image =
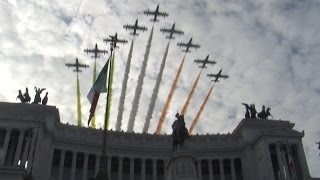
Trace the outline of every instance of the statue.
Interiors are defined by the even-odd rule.
[[[246,120],[248,118],[250,118],[249,107],[249,105],[245,103],[241,103],[245,106],[246,110],[245,116]]]
[[[318,148],[320,151],[320,141],[318,142],[314,142],[319,145]],[[319,155],[320,157],[320,154]]]
[[[261,112],[260,112],[257,114],[258,118],[262,119],[266,119],[267,118],[266,113],[265,107],[263,104],[262,108]]]
[[[40,96],[43,90],[45,90],[45,88],[39,89],[41,88],[36,89],[38,88],[34,87],[36,94],[34,100],[34,102],[32,103],[37,104],[41,102],[41,96]]]
[[[249,109],[250,111],[251,116],[249,117],[254,118],[256,118],[256,114],[257,112],[255,108],[255,105],[253,104],[251,104]]]
[[[29,94],[28,89],[26,86],[26,91],[23,96],[24,96],[25,102],[30,103],[31,99],[30,95]]]
[[[48,101],[48,92],[46,92],[46,94],[42,101],[42,105],[46,105]]]
[[[24,96],[23,97],[22,93],[20,89],[18,95],[16,98],[16,99],[20,99],[21,103],[25,103],[26,102]]]
[[[271,113],[270,114],[271,108],[269,106],[266,111],[266,118],[267,120],[270,115],[273,120],[273,117]]]
[[[184,117],[183,115],[179,115],[178,111],[177,114],[175,116],[177,119],[173,122],[172,127],[173,130],[172,135],[173,139],[172,146],[172,151],[173,151],[177,150],[177,146],[183,147],[183,146],[185,139],[189,138],[189,136],[187,128],[185,126]]]

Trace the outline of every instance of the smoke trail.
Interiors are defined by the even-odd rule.
[[[133,130],[135,118],[139,107],[139,102],[142,91],[143,82],[147,65],[148,58],[151,46],[151,45],[153,34],[154,27],[152,27],[146,48],[146,51],[144,55],[144,61],[143,61],[141,70],[138,78],[136,90],[135,88],[135,95],[132,104],[131,113],[130,111],[129,119],[127,127],[127,131],[130,132],[134,131]]]
[[[82,115],[81,109],[81,105],[80,90],[80,85],[78,75],[77,73],[77,120],[78,126],[82,127],[82,118],[81,114]]]
[[[185,60],[185,54],[181,63],[175,78],[174,80],[168,96],[163,110],[157,126],[156,131],[155,133],[159,135],[162,127],[162,125],[166,117],[167,111],[170,105],[174,92],[176,88],[179,77]]]
[[[187,111],[188,107],[190,103],[191,98],[192,100],[193,94],[197,86],[202,70],[201,70],[196,80],[193,85],[191,90],[188,95],[187,100],[186,100],[184,105],[180,113],[181,114],[185,115]]]
[[[111,108],[112,94],[112,86],[113,82],[114,68],[114,64],[115,54],[113,54],[113,55],[110,67],[110,76],[109,80],[110,82],[108,87],[108,91],[106,91],[110,94],[106,97],[108,97],[107,99],[108,107],[107,112],[105,112],[107,116],[107,123],[106,127],[108,128],[108,127],[110,120],[110,112]]]
[[[96,57],[95,60],[94,66],[93,77],[93,85],[95,83],[96,77]],[[95,121],[96,117],[95,119],[95,114],[94,114],[91,120],[90,128],[91,126],[91,128],[95,128],[96,126]]]
[[[196,115],[196,116],[191,125],[189,129],[189,134],[191,135],[194,128],[197,123],[202,112],[203,111],[206,104],[209,98],[211,93],[214,86],[215,85],[213,85],[207,95],[198,112]]]
[[[131,62],[133,49],[134,42],[132,39],[130,50],[128,56],[126,65],[125,69],[124,78],[122,85],[122,89],[120,98],[119,102],[118,111],[117,120],[115,129],[117,130],[115,131],[119,131],[121,130],[122,120],[124,108],[125,97],[127,88],[127,84],[129,76]]]
[[[151,95],[151,100],[149,105],[149,109],[148,109],[146,118],[145,123],[143,128],[143,132],[146,134],[149,128],[150,120],[151,120],[155,105],[157,97],[159,90],[160,85],[162,78],[163,72],[165,67],[166,59],[168,54],[169,46],[169,42],[166,49],[166,50],[164,54],[158,75],[155,86],[153,90],[152,97]]]

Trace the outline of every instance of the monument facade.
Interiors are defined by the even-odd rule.
[[[109,179],[116,180],[226,180],[303,180],[320,179],[310,177],[302,142],[304,132],[299,132],[293,129],[294,123],[287,121],[270,120],[247,118],[240,121],[232,133],[211,135],[194,135],[185,141],[184,146],[172,152],[172,135],[161,135],[108,131],[107,138],[107,167]],[[101,153],[103,130],[75,126],[61,123],[58,108],[51,106],[46,106],[35,104],[9,103],[0,103],[0,180],[22,179],[31,172],[35,180],[88,180],[94,178],[98,171]]]

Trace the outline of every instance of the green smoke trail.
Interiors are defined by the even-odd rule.
[[[95,118],[96,120],[95,115],[93,115],[93,118],[92,116],[90,127],[92,128],[96,128]],[[95,61],[94,65],[93,78],[93,85],[95,83],[96,77],[96,58]]]
[[[106,120],[107,124],[106,127],[108,128],[110,117],[111,104],[112,98],[112,85],[113,81],[114,67],[114,62],[115,56],[113,53],[113,55],[110,67],[110,75],[109,79],[110,83],[109,81],[108,91],[109,94],[107,100],[108,104],[108,108],[106,113],[108,114],[106,114],[107,122]]]
[[[81,117],[82,119],[81,115],[82,115],[81,109],[81,105],[80,90],[80,85],[78,75],[77,73],[77,120],[78,126],[82,127],[82,121]]]

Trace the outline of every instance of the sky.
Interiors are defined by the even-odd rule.
[[[294,130],[305,131],[303,144],[311,176],[320,177],[319,151],[315,142],[320,140],[319,120],[320,90],[320,32],[320,2],[315,0],[205,0],[167,1],[143,0],[130,1],[120,0],[53,0],[49,1],[27,0],[0,0],[0,6],[0,101],[11,102],[20,102],[16,98],[19,88],[24,92],[25,86],[29,88],[31,99],[35,96],[34,87],[45,88],[49,98],[48,104],[59,108],[62,123],[76,124],[76,75],[72,70],[65,67],[65,63],[74,63],[76,56],[81,63],[87,63],[90,67],[79,74],[81,90],[82,118],[85,125],[89,114],[90,104],[86,97],[92,85],[93,68],[94,60],[82,51],[87,48],[93,48],[96,42],[100,48],[109,50],[109,47],[101,40],[117,32],[119,37],[126,39],[130,42],[116,49],[112,103],[109,129],[115,129],[118,106],[124,73],[132,37],[122,26],[126,24],[133,24],[137,18],[148,30],[135,39],[127,88],[122,125],[121,129],[126,131],[138,78],[142,65],[149,35],[153,24],[149,17],[143,16],[143,10],[154,10],[159,3],[160,9],[169,13],[168,17],[155,24],[137,115],[135,119],[134,132],[142,132],[143,127],[150,99],[160,66],[168,41],[163,33],[159,31],[162,27],[170,28],[174,22],[177,29],[182,29],[185,33],[171,41],[155,108],[148,132],[154,133],[174,78],[184,55],[176,44],[180,42],[187,42],[192,36],[194,43],[199,43],[202,47],[186,55],[184,66],[165,121],[161,133],[171,133],[171,126],[176,112],[180,110],[200,70],[193,62],[194,59],[202,59],[209,55],[217,64],[204,69],[185,117],[186,125],[190,125],[212,84],[206,76],[207,73],[216,73],[221,69],[231,77],[215,85],[207,104],[193,132],[202,134],[230,133],[244,117],[245,109],[241,103],[255,104],[258,113],[263,105],[270,107],[274,119],[289,120],[295,124]],[[97,109],[97,126],[102,127],[106,97],[103,93],[100,97]],[[101,70],[109,54],[97,60],[97,70]]]

